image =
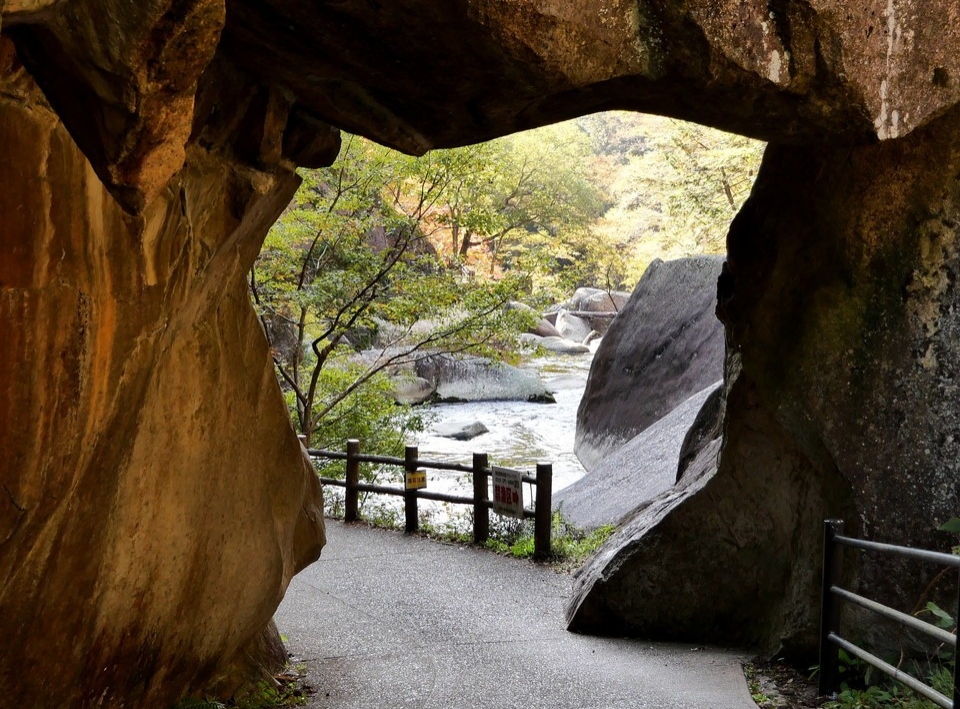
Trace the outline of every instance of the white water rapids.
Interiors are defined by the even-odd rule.
[[[550,355],[532,358],[521,364],[521,368],[536,370],[556,400],[555,404],[534,403],[523,401],[491,401],[434,404],[426,408],[435,421],[419,438],[420,458],[471,465],[473,453],[488,453],[492,465],[516,468],[532,475],[538,462],[548,462],[553,464],[553,490],[557,491],[580,479],[585,471],[573,452],[575,436],[577,409],[584,390],[596,345],[592,344],[590,354],[574,355]],[[436,435],[436,424],[468,424],[475,421],[483,424],[490,431],[468,441],[461,441]],[[430,471],[431,489],[467,494],[471,492],[469,480]]]

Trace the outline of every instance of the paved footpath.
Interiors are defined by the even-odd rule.
[[[327,520],[328,542],[319,561],[295,577],[275,617],[290,651],[307,663],[308,681],[317,691],[307,706],[318,709],[755,709],[740,668],[741,654],[716,649],[576,635],[565,630],[563,612],[572,578],[544,567],[468,547],[443,544],[395,532],[370,529]]]

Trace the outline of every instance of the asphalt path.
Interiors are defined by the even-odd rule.
[[[720,649],[576,635],[565,630],[563,610],[571,588],[571,577],[548,568],[465,546],[443,544],[397,532],[371,529],[327,520],[328,541],[320,560],[294,578],[275,618],[289,650],[307,665],[307,682],[316,690],[307,707],[321,709],[755,709],[741,670],[742,654]]]

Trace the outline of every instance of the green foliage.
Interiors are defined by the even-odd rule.
[[[383,455],[402,457],[405,443],[413,435],[424,429],[424,415],[408,406],[400,406],[394,403],[391,383],[384,373],[380,372],[370,378],[363,387],[354,389],[348,396],[340,398],[339,394],[355,380],[364,369],[363,365],[341,360],[332,362],[320,372],[318,395],[319,406],[326,408],[327,400],[338,399],[318,422],[314,434],[315,447],[333,450],[344,450],[346,439],[357,438],[363,442],[364,449]],[[330,462],[342,469],[342,463]]]
[[[578,122],[593,140],[594,174],[608,196],[609,208],[594,228],[600,243],[619,244],[630,281],[637,278],[653,258],[674,258],[701,253],[724,253],[726,234],[731,220],[748,195],[759,167],[763,143],[696,125],[659,117],[619,112],[613,112],[580,118]]]
[[[307,704],[306,691],[299,674],[284,674],[275,681],[260,681],[226,702],[209,699],[186,698],[178,703],[173,709],[287,709]]]
[[[939,627],[945,629],[949,629],[955,627],[955,622],[952,616],[932,601],[928,601],[924,609],[935,617],[934,624]]]
[[[960,518],[954,517],[939,527],[938,528],[939,530],[955,534],[960,534]]]
[[[559,511],[554,511],[551,522],[551,562],[570,566],[580,564],[609,538],[616,529],[615,525],[605,525],[593,530],[584,530],[568,522]],[[505,524],[501,523],[499,530],[495,530],[495,525],[491,524],[491,537],[486,546],[496,552],[522,558],[531,558],[534,553],[534,537],[532,520],[516,521],[511,520]]]
[[[839,652],[840,662],[839,667],[843,680],[836,698],[823,704],[824,709],[935,709],[936,705],[855,657],[850,656],[842,648]],[[953,656],[948,653],[937,653],[924,664],[914,661],[910,672],[913,676],[923,678],[927,684],[948,697],[953,694]],[[947,620],[951,628],[954,620],[931,602],[926,610],[942,620]]]
[[[347,431],[335,418],[362,426],[350,436],[407,418],[388,416],[374,398],[354,396],[360,388],[372,389],[385,402],[385,390],[373,381],[382,371],[408,365],[428,351],[487,353],[525,326],[530,315],[505,307],[525,286],[525,278],[512,276],[494,282],[465,278],[459,270],[447,268],[436,256],[427,236],[434,222],[430,215],[464,162],[459,156],[435,155],[420,161],[397,154],[356,137],[348,137],[338,161],[330,168],[302,172],[303,183],[294,200],[268,235],[250,275],[250,288],[270,343],[280,382],[288,392],[298,427],[309,445],[332,440]],[[355,346],[377,346],[362,359],[348,360]],[[345,416],[372,404],[376,410],[366,415]]]

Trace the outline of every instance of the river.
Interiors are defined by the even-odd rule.
[[[553,490],[559,490],[580,479],[585,472],[574,452],[577,409],[584,389],[598,341],[591,344],[591,353],[579,355],[549,355],[527,359],[520,366],[537,372],[556,400],[556,404],[534,403],[523,401],[492,401],[433,404],[426,409],[435,422],[419,437],[420,456],[426,459],[470,463],[473,453],[489,453],[491,464],[533,472],[537,462],[550,462],[553,466]],[[434,429],[437,424],[468,423],[480,421],[490,431],[468,441],[460,441],[439,436]],[[429,484],[432,489],[469,492],[469,482],[461,478],[452,481],[437,473],[436,484]]]

